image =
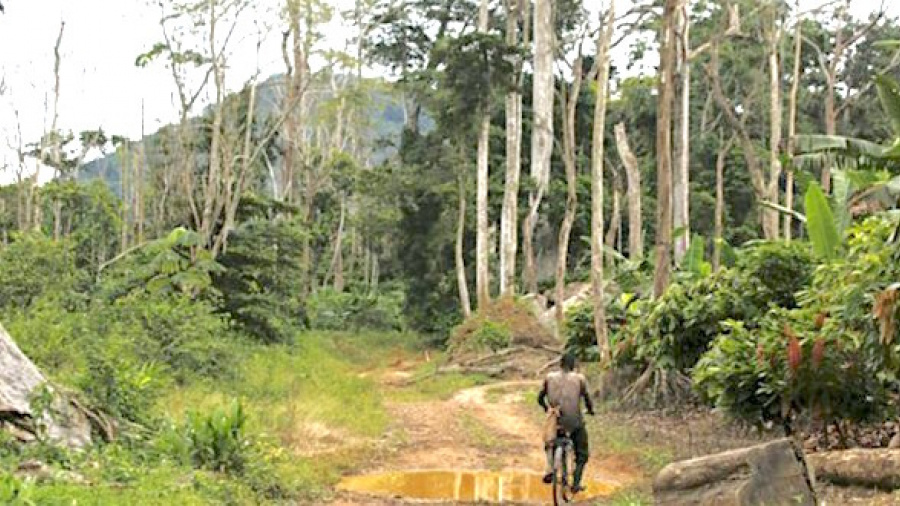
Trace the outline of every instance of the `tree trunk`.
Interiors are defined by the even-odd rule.
[[[795,140],[796,132],[797,104],[800,78],[800,61],[802,54],[802,23],[798,19],[795,30],[794,60],[789,100],[788,123],[787,155],[791,158],[786,176],[785,205],[788,209],[793,209],[794,187],[793,157],[795,153]],[[793,218],[789,212],[784,215],[784,237],[787,242],[792,239]]]
[[[464,174],[461,172],[458,178],[458,212],[455,251],[455,261],[459,295],[460,303],[464,319],[468,319],[472,312],[466,276],[466,271],[464,257],[465,219],[466,211],[466,202],[467,194]],[[377,269],[373,267],[373,276]]]
[[[553,117],[554,95],[554,75],[553,62],[555,53],[553,11],[553,2],[549,0],[535,0],[534,23],[534,38],[533,119],[531,153],[531,175],[536,184],[536,190],[531,192],[529,200],[529,212],[524,224],[523,238],[524,268],[523,274],[525,289],[528,293],[537,293],[537,278],[535,260],[534,235],[538,220],[540,205],[548,186],[554,133]]]
[[[769,43],[770,97],[770,173],[767,193],[771,202],[779,204],[779,185],[782,169],[780,157],[780,147],[782,136],[782,112],[781,75],[779,57],[779,44],[781,37],[781,30],[777,26],[772,26]],[[767,208],[764,212],[765,228],[770,230],[767,239],[777,239],[779,235],[779,215],[773,210]],[[773,20],[773,25],[777,24],[777,20]]]
[[[51,155],[54,167],[57,171],[57,179],[61,179],[63,173],[61,145],[61,139],[58,130],[58,124],[59,112],[58,107],[60,96],[60,70],[61,58],[60,49],[64,32],[65,22],[61,22],[57,40],[54,49],[54,90],[53,113],[51,128],[50,132],[53,136],[53,143]],[[61,237],[62,217],[62,203],[58,194],[53,201],[53,234],[54,240],[58,241]],[[38,201],[38,209],[41,205]]]
[[[638,261],[643,255],[643,226],[641,208],[641,175],[636,157],[630,148],[624,123],[620,123],[615,126],[615,136],[618,152],[626,173],[628,202],[629,244],[629,259]]]
[[[476,185],[477,189],[476,206],[477,221],[476,238],[476,293],[478,308],[484,308],[490,301],[489,260],[489,225],[488,212],[489,160],[490,107],[488,98],[484,102],[480,124],[477,149],[477,178]],[[488,0],[481,0],[479,12],[479,32],[487,34],[488,26]],[[483,93],[489,93],[486,89]]]
[[[656,244],[656,264],[654,278],[654,296],[659,297],[668,286],[671,265],[672,233],[672,155],[671,151],[672,125],[671,115],[673,99],[675,54],[674,25],[680,0],[665,0],[660,41],[660,66],[658,90],[657,123],[656,129],[657,139],[656,145],[657,157],[657,221]]]
[[[333,286],[335,291],[340,293],[344,291],[345,280],[344,278],[343,255],[343,240],[345,223],[346,207],[346,197],[342,195],[338,230],[335,241],[334,252],[334,284]]]
[[[773,202],[777,199],[778,181],[767,181],[766,175],[761,167],[761,163],[756,153],[756,148],[745,125],[736,115],[734,106],[726,96],[722,88],[719,76],[719,69],[718,50],[714,46],[710,55],[710,64],[705,68],[711,87],[712,95],[725,119],[734,132],[741,147],[746,164],[751,177],[751,181],[757,200],[768,200]],[[777,211],[768,208],[760,209],[761,223],[765,239],[774,239],[779,236]],[[775,190],[774,198],[770,193]]]
[[[689,29],[690,23],[688,2],[684,1],[678,10],[674,41],[676,48],[679,99],[675,104],[674,112],[675,120],[675,141],[674,152],[676,164],[674,172],[673,193],[673,228],[678,231],[678,236],[674,238],[674,263],[679,264],[690,246],[689,197],[690,109],[690,63],[689,58],[690,48]]]
[[[564,108],[563,129],[563,158],[565,169],[567,188],[567,195],[564,216],[559,230],[556,277],[556,310],[557,330],[561,331],[564,319],[563,301],[565,297],[565,289],[569,241],[577,210],[577,169],[575,132],[577,105],[583,78],[582,71],[582,58],[579,54],[573,66],[574,72],[573,82],[569,91],[566,93],[566,84],[562,85],[562,98],[561,103]]]
[[[516,269],[518,214],[518,198],[521,163],[521,142],[522,96],[520,90],[517,88],[507,93],[506,100],[506,169],[504,193],[501,215],[500,250],[499,287],[501,296],[515,293],[516,277]],[[521,0],[506,0],[507,15],[506,42],[510,47],[519,43],[518,22],[522,17]],[[517,58],[515,66],[517,76],[521,75],[521,60]]]
[[[790,439],[785,438],[771,442],[670,464],[657,474],[653,484],[654,496],[657,505],[702,505],[713,504],[725,506],[778,505],[816,505],[816,499],[811,476],[801,450],[795,447]]]
[[[835,80],[834,76],[826,75],[825,98],[825,108],[824,115],[826,135],[832,136],[836,135],[837,116],[835,100]],[[831,191],[831,170],[829,162],[827,161],[822,165],[821,182],[823,191],[827,196]]]
[[[853,486],[886,490],[893,490],[900,489],[900,451],[893,449],[851,449],[849,450],[815,453],[806,458],[815,471],[817,479],[843,486]]]
[[[727,156],[731,149],[733,142],[733,138],[730,138],[725,145],[721,147],[717,155],[716,164],[716,192],[715,215],[715,232],[714,251],[712,264],[715,271],[718,271],[721,266],[722,243],[724,239],[724,172]]]
[[[620,236],[621,223],[622,219],[621,212],[621,184],[619,172],[615,170],[613,175],[612,198],[612,206],[609,230],[607,231],[605,243],[610,249],[615,249],[616,239]]]
[[[607,93],[609,74],[609,52],[615,17],[615,1],[610,0],[605,26],[598,38],[596,55],[598,67],[595,106],[593,122],[591,162],[592,166],[591,175],[591,274],[594,310],[593,320],[596,339],[602,363],[609,363],[611,355],[607,334],[605,307],[604,253],[603,236],[604,221],[603,214],[603,193],[604,145]]]
[[[215,87],[215,97],[212,105],[213,111],[213,118],[211,126],[208,171],[206,183],[203,193],[203,202],[200,233],[207,247],[211,247],[213,243],[213,231],[216,217],[214,212],[219,203],[222,171],[222,129],[224,112],[222,105],[225,92],[224,73],[216,45],[216,32],[217,16],[215,10],[215,2],[210,4],[209,23],[209,46],[212,57],[213,76]]]

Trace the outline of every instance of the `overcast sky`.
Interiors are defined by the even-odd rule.
[[[109,134],[120,134],[137,140],[143,128],[148,134],[177,118],[177,109],[171,75],[159,62],[142,69],[134,66],[135,58],[161,39],[159,7],[153,2],[141,0],[5,0],[6,13],[0,16],[0,77],[5,78],[6,92],[0,99],[0,167],[14,161],[6,144],[15,142],[17,127],[14,111],[18,109],[23,136],[27,142],[37,140],[50,122],[51,105],[45,106],[45,99],[52,100],[53,48],[61,21],[65,20],[66,24],[62,45],[61,90],[59,109],[59,128],[76,132],[101,127]],[[229,63],[230,89],[237,88],[260,68],[263,77],[284,70],[280,49],[281,27],[278,20],[278,0],[257,0],[254,4],[258,14],[245,17],[262,20],[274,26],[257,55],[256,47],[258,28],[249,22],[236,34]],[[344,47],[347,29],[335,20],[327,31],[327,44],[335,48]],[[851,9],[855,15],[864,16],[878,8],[882,0],[853,0]],[[892,14],[900,13],[900,1],[886,0]],[[350,8],[353,0],[332,0],[338,9]],[[826,0],[800,0],[801,6],[806,8],[818,5]],[[0,184],[11,180],[11,170],[0,174]],[[624,13],[630,1],[619,0],[617,10]]]

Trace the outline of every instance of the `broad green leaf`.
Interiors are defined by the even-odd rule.
[[[806,224],[807,232],[816,254],[824,258],[830,259],[836,256],[840,243],[840,237],[826,197],[817,183],[811,183],[805,195],[805,203],[807,220]]]
[[[815,134],[799,135],[795,136],[798,153],[805,155],[816,153],[832,152],[839,153],[845,156],[860,156],[874,158],[880,158],[885,153],[885,147],[876,143],[861,139],[833,135]],[[797,156],[794,160],[803,161],[803,157]]]
[[[879,75],[874,78],[879,97],[883,108],[890,120],[896,137],[900,139],[900,85],[892,78],[886,75]]]
[[[849,224],[851,218],[849,210],[847,206],[851,195],[851,185],[848,177],[845,171],[838,169],[833,169],[832,174],[833,212],[835,220],[835,225],[839,236],[842,236],[844,231]]]
[[[703,275],[704,256],[706,244],[705,238],[702,235],[694,234],[689,247],[685,254],[684,261],[683,259],[684,270],[697,274]]]
[[[873,43],[873,47],[881,49],[900,49],[900,40],[888,39],[890,40],[885,40],[877,41]]]

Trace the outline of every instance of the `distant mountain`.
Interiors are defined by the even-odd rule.
[[[374,83],[368,97],[368,131],[365,135],[367,142],[373,147],[372,164],[377,165],[394,155],[405,122],[403,108],[399,99],[391,92],[389,83]],[[83,165],[79,170],[79,180],[84,181],[99,179],[105,181],[116,194],[122,196],[121,168],[124,156],[120,153],[114,153],[97,159]],[[257,87],[256,121],[264,121],[272,117],[280,111],[286,95],[285,77],[282,73],[270,77]],[[167,125],[138,141],[132,142],[127,149],[131,153],[142,153],[146,156],[145,165],[157,166],[163,162],[165,156],[162,142],[165,131],[174,128],[174,125]],[[324,104],[332,97],[330,88],[323,83],[313,85],[310,91],[317,99],[317,103]],[[423,113],[420,123],[421,131],[428,131],[434,128],[434,121]],[[280,160],[273,160],[276,167],[280,168]],[[338,79],[354,79],[351,77],[341,77]],[[203,114],[210,113],[208,108]]]

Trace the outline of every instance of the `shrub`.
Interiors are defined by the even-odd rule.
[[[596,360],[600,358],[596,345],[596,335],[594,325],[593,304],[589,302],[582,302],[574,306],[567,311],[562,331],[566,344],[566,348],[575,350],[581,360]],[[621,332],[631,317],[635,316],[634,303],[638,300],[634,294],[626,293],[614,298],[608,298],[606,302],[606,316],[609,342],[613,350],[620,344]]]
[[[212,413],[205,415],[190,413],[185,428],[185,436],[191,460],[195,467],[240,475],[245,469],[251,448],[251,442],[245,432],[247,419],[240,402],[234,401],[228,409],[216,408]]]
[[[151,363],[139,364],[130,356],[109,348],[102,349],[98,348],[87,356],[87,367],[79,379],[77,384],[97,407],[117,417],[134,422],[146,424],[153,421],[152,409],[164,386],[164,380],[158,367]]]
[[[897,222],[884,216],[869,219],[850,230],[846,257],[817,267],[809,289],[798,293],[799,308],[772,310],[761,320],[755,332],[739,322],[730,323],[727,332],[718,337],[708,353],[699,361],[694,373],[696,387],[703,397],[719,406],[735,418],[752,423],[784,419],[805,412],[816,414],[827,420],[840,419],[853,421],[880,420],[894,415],[900,344],[897,338],[900,307],[897,303],[897,287],[889,285],[893,280],[900,279],[900,249],[889,241]]]
[[[63,295],[74,287],[76,277],[74,254],[69,243],[53,241],[39,233],[28,233],[15,236],[13,242],[7,246],[0,248],[0,271],[2,278],[0,285],[0,309],[13,309],[26,310],[31,303],[43,294]]]
[[[638,366],[651,363],[660,368],[687,372],[706,351],[713,340],[721,331],[721,321],[732,320],[746,322],[747,328],[753,328],[770,307],[790,308],[796,306],[795,293],[809,285],[814,266],[808,245],[803,243],[760,242],[740,251],[735,268],[721,270],[708,276],[690,278],[674,283],[658,299],[638,301],[633,307],[634,315],[622,332],[629,342],[628,349],[619,356],[620,362],[636,362]]]
[[[11,506],[31,506],[36,504],[32,498],[32,488],[26,483],[11,474],[5,473],[0,473],[0,503]]]
[[[797,303],[795,297],[798,292],[808,286],[815,268],[815,264],[809,244],[797,241],[791,242],[760,242],[741,248],[736,267],[738,271],[751,278],[759,280],[765,291],[759,294],[759,298],[779,307],[790,308],[796,307]]]
[[[229,237],[228,248],[218,261],[226,268],[214,274],[214,285],[223,297],[223,308],[243,331],[262,342],[271,343],[293,341],[293,329],[304,327],[306,317],[301,292],[304,280],[301,269],[302,233],[296,223],[285,220],[251,220],[241,225]]]
[[[309,298],[308,303],[311,328],[321,330],[359,330],[363,329],[401,331],[405,326],[403,315],[404,295],[402,291],[397,289],[374,293],[368,293],[359,291],[339,292],[332,289],[322,289]]]

